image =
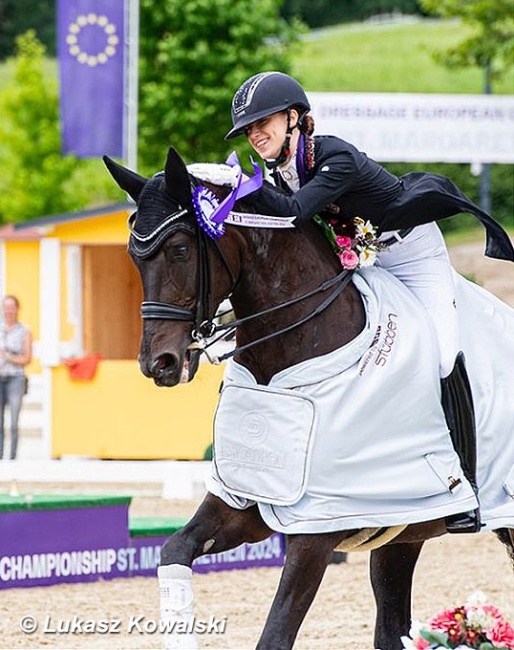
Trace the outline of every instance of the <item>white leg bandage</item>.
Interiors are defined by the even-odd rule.
[[[163,628],[164,646],[166,650],[179,649],[198,650],[198,643],[194,630],[195,622],[193,608],[194,595],[192,588],[192,569],[186,566],[177,564],[158,566],[158,573],[160,596],[160,615]]]

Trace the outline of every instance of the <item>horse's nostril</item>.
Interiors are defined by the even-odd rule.
[[[174,371],[178,365],[178,361],[174,354],[166,353],[159,356],[154,362],[151,369],[152,375],[157,376],[161,375],[167,372]]]

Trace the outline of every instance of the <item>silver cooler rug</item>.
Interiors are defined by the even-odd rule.
[[[426,313],[412,294],[395,278],[380,268],[360,270],[353,278],[366,303],[367,327],[353,342],[331,353],[296,365],[275,375],[268,386],[258,385],[249,371],[233,360],[228,363],[215,420],[214,459],[207,489],[231,506],[242,509],[257,503],[263,519],[272,530],[291,534],[328,532],[337,530],[416,523],[475,508],[477,504],[473,490],[464,477],[452,446],[440,402],[437,343]],[[514,524],[514,311],[481,288],[456,275],[458,308],[460,314],[462,343],[473,388],[479,440],[479,495],[485,531]]]

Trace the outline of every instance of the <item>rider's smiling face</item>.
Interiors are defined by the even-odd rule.
[[[278,157],[286,136],[287,124],[287,113],[283,111],[263,118],[251,124],[247,127],[245,132],[249,142],[252,147],[259,155],[263,159],[274,159]]]

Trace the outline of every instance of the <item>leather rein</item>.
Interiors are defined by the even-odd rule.
[[[254,314],[222,324],[215,323],[215,318],[225,314],[215,314],[212,297],[212,277],[208,249],[209,242],[213,243],[229,274],[232,285],[227,296],[231,296],[237,280],[216,239],[210,239],[204,231],[197,224],[196,231],[198,246],[198,279],[197,302],[195,309],[191,310],[174,304],[154,301],[142,301],[141,306],[141,315],[143,320],[163,320],[193,322],[192,337],[194,341],[188,348],[205,354],[211,363],[218,364],[250,348],[288,332],[304,324],[321,313],[339,296],[349,283],[353,272],[344,270],[336,276],[322,283],[311,291]],[[209,347],[221,340],[229,340],[234,334],[237,327],[261,317],[289,307],[313,296],[330,291],[325,299],[314,309],[304,317],[285,327],[234,349],[218,357],[210,355],[207,351]],[[185,210],[180,210],[166,218],[171,223],[184,214]],[[129,223],[132,236],[138,239],[138,235]],[[221,336],[209,341],[219,332],[224,332]]]

